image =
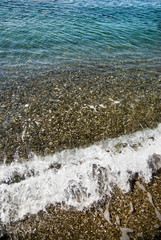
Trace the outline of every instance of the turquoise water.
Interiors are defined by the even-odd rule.
[[[51,0],[0,0],[0,66],[21,65],[28,65],[33,66],[39,64],[48,64],[52,65],[78,63],[90,64],[94,62],[108,63],[111,61],[133,61],[137,60],[150,61],[160,61],[161,53],[161,0],[92,0]]]
[[[146,182],[150,181],[152,173],[160,169],[161,149],[161,87],[161,0],[0,0],[0,197],[0,235],[2,230],[1,223],[19,220],[29,213],[34,214],[43,209],[49,204],[64,204],[82,209],[98,202],[104,202],[114,185],[127,191],[137,178],[144,177]],[[148,128],[153,128],[153,130],[144,130]],[[12,235],[16,238],[17,232]]]
[[[161,0],[147,0],[52,0],[0,0],[0,93],[1,97],[0,120],[1,131],[0,152],[0,159],[13,159],[14,154],[27,157],[31,151],[44,154],[53,153],[58,150],[87,145],[108,137],[114,137],[148,127],[152,127],[161,121],[160,109],[161,71]],[[112,104],[118,105],[115,109]]]

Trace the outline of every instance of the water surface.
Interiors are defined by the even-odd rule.
[[[124,191],[130,191],[130,181],[137,175],[146,182],[150,181],[152,176],[160,167],[160,144],[161,132],[159,124],[161,120],[161,2],[157,0],[152,1],[146,0],[114,0],[108,1],[102,0],[59,0],[55,1],[43,0],[1,0],[0,5],[0,92],[1,96],[0,133],[0,194],[0,219],[4,222],[9,222],[21,219],[28,213],[36,213],[51,204],[63,204],[60,206],[73,206],[81,210],[109,196],[115,185]]]

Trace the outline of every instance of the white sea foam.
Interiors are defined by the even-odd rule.
[[[15,162],[8,166],[4,164],[0,168],[0,218],[2,222],[8,222],[22,219],[28,213],[36,213],[40,210],[45,210],[45,207],[51,204],[62,203],[68,206],[73,206],[81,210],[102,199],[106,195],[110,196],[113,186],[116,185],[121,189],[126,192],[130,190],[130,179],[137,173],[139,178],[143,178],[145,182],[149,182],[152,176],[153,171],[157,171],[161,166],[161,123],[156,129],[150,130],[145,130],[129,135],[122,136],[115,139],[108,139],[105,141],[97,143],[89,147],[62,151],[51,156],[41,157],[34,155],[31,160],[20,162]]]

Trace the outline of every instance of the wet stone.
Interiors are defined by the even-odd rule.
[[[131,239],[140,239],[155,240],[160,239],[161,233],[161,224],[156,215],[154,208],[147,197],[147,194],[135,184],[133,192],[123,193],[116,187],[111,197],[107,197],[102,201],[95,204],[88,209],[84,209],[84,211],[79,211],[61,204],[47,206],[45,211],[41,211],[36,215],[32,215],[28,214],[22,221],[13,222],[5,227],[9,234],[9,239],[70,239],[68,240],[77,239],[104,239],[109,240],[114,239],[119,240],[126,234]],[[160,186],[161,176],[160,174],[154,177],[150,186],[144,183],[139,179],[140,184],[144,184],[145,189],[151,193],[158,210],[161,210],[161,205],[159,197],[161,192],[159,187],[156,193],[156,187]],[[107,212],[107,206],[108,204],[109,219],[107,220],[104,213]]]
[[[125,134],[134,132],[148,127],[153,128],[161,121],[161,103],[159,87],[160,81],[159,74],[152,75],[140,70],[138,75],[130,69],[122,70],[115,68],[113,74],[105,67],[100,71],[91,69],[87,69],[56,71],[51,71],[28,79],[28,82],[18,80],[16,84],[10,82],[1,93],[2,99],[2,103],[1,116],[0,120],[1,128],[0,150],[2,155],[6,155],[6,160],[8,163],[14,160],[14,155],[16,151],[19,156],[26,158],[31,149],[37,154],[42,155],[49,154],[67,148],[86,146],[109,137],[116,137]]]
[[[26,75],[19,69],[17,73],[13,69],[8,77],[7,82],[0,91],[1,98],[0,121],[0,165],[4,162],[8,164],[14,161],[24,161],[31,158],[32,154],[45,155],[53,154],[55,152],[64,149],[90,145],[95,142],[111,137],[115,137],[147,128],[152,128],[161,122],[161,99],[160,92],[161,80],[159,71],[154,73],[145,69],[128,68],[130,69],[110,68],[101,65],[89,68],[77,67],[74,69],[52,70],[40,73],[36,72]],[[114,239],[119,240],[122,235],[120,228],[125,229],[131,229],[134,231],[127,233],[130,239],[143,239],[148,240],[161,238],[161,226],[154,209],[147,196],[136,184],[137,176],[133,176],[131,180],[132,192],[124,194],[117,187],[111,199],[106,198],[102,201],[83,211],[76,211],[76,209],[66,208],[65,204],[54,206],[51,205],[46,207],[46,211],[42,211],[35,215],[28,215],[21,221],[12,223],[3,227],[7,232],[9,239],[31,240],[38,239],[90,239],[99,240],[105,239],[109,240]],[[154,200],[155,205],[158,211],[161,212],[160,195],[161,197],[160,184],[161,179],[159,174],[158,178],[154,177],[152,183],[145,186],[146,190],[150,192]],[[99,192],[103,187],[103,176],[108,177],[103,169],[97,169],[93,165],[93,175],[97,175],[99,182]],[[109,211],[110,223],[105,219],[104,213],[109,202]],[[81,196],[75,187],[72,195],[79,201]],[[48,167],[57,172],[61,166],[58,164],[53,164]],[[127,146],[117,144],[115,148],[119,153]],[[19,182],[24,176],[15,175],[13,182]],[[133,150],[140,147],[137,145],[132,145]],[[12,82],[13,71],[16,81]]]

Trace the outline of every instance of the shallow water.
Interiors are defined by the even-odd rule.
[[[110,1],[77,0],[69,1],[57,0],[59,1],[35,0],[24,1],[18,0],[10,1],[2,0],[0,4],[0,15],[1,29],[0,40],[1,44],[0,49],[0,60],[1,66],[29,64],[27,65],[50,64],[56,65],[64,63],[77,63],[82,62],[90,65],[94,61],[106,62],[113,61],[134,61],[139,59],[146,60],[160,60],[161,32],[161,5],[159,0],[152,1],[146,0],[142,0],[138,1],[134,0]]]
[[[147,184],[152,178],[152,174],[157,172],[161,167],[161,151],[160,147],[161,137],[161,124],[155,130],[146,130],[114,139],[108,139],[105,141],[95,144],[90,147],[70,150],[65,150],[43,158],[39,156],[33,156],[30,161],[24,161],[20,163],[15,162],[8,166],[3,165],[0,169],[0,200],[1,208],[0,212],[2,222],[7,223],[11,221],[15,221],[21,219],[28,213],[35,214],[53,204],[61,204],[62,208],[67,209],[72,206],[79,210],[89,207],[93,204],[98,202],[111,195],[115,186],[119,187],[123,192],[127,192],[131,190],[131,181],[142,178]]]
[[[0,77],[1,110],[0,119],[1,128],[0,153],[0,168],[1,214],[0,219],[5,222],[17,220],[28,213],[36,213],[50,204],[60,203],[67,206],[71,205],[81,209],[88,207],[96,201],[99,201],[110,194],[114,185],[116,185],[126,192],[130,189],[130,181],[135,177],[143,178],[146,182],[150,181],[152,174],[160,168],[160,140],[161,100],[161,4],[159,0],[151,1],[145,0],[99,1],[87,0],[77,1],[17,0],[8,1],[2,0],[0,4]],[[151,127],[153,130],[144,130]]]

